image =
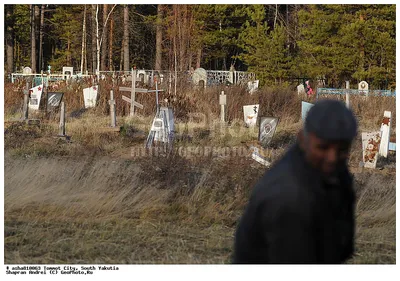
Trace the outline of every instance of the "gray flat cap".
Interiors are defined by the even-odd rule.
[[[305,131],[314,133],[318,137],[327,141],[348,140],[352,140],[357,134],[357,121],[352,111],[347,108],[343,102],[335,100],[326,99],[317,101],[313,107],[309,111],[306,117],[305,124]]]

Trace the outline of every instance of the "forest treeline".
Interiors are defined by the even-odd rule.
[[[132,68],[177,71],[185,71],[199,67],[216,70],[228,70],[232,69],[255,72],[262,84],[275,84],[288,82],[301,78],[324,79],[328,87],[342,87],[347,79],[353,84],[365,79],[374,89],[395,89],[396,47],[396,5],[367,4],[363,5],[344,4],[306,5],[301,4],[285,5],[270,4],[263,5],[226,4],[222,5],[168,4],[140,5],[112,4],[61,5],[39,4],[5,5],[5,62],[5,73],[20,72],[23,66],[30,66],[35,73],[48,70],[51,65],[51,71],[61,71],[63,66],[73,66],[75,71],[85,72],[128,70]]]

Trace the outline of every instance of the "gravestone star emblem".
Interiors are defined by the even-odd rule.
[[[96,90],[96,87],[93,87],[93,90]]]
[[[391,118],[385,117],[384,116],[382,123],[384,125],[389,125],[390,119]]]
[[[253,110],[254,108],[254,114],[258,113],[257,112],[257,106],[254,106]]]
[[[38,89],[40,92],[42,88],[40,87],[38,87]]]

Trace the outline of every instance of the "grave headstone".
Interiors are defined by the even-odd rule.
[[[73,74],[73,67],[63,67],[62,72],[63,79],[65,79],[70,78]]]
[[[43,84],[34,87],[29,90],[30,94],[29,105],[28,105],[30,109],[37,110],[39,109],[41,98],[43,90]]]
[[[368,95],[369,86],[367,82],[365,81],[361,81],[358,85],[358,89],[360,94],[366,94]]]
[[[258,88],[259,86],[259,80],[254,80],[256,81],[249,81],[248,84],[248,90],[250,94],[254,93]]]
[[[297,87],[298,95],[303,94],[305,94],[305,89],[304,84],[299,84]]]
[[[203,68],[197,68],[194,72],[192,76],[192,80],[194,84],[194,85],[199,86],[206,87],[207,81],[207,71]]]
[[[48,92],[47,97],[47,111],[51,111],[60,106],[61,101],[62,103],[63,95],[65,93],[59,92]]]
[[[98,85],[94,85],[94,86],[88,88],[84,88],[83,91],[85,108],[91,108],[96,106],[97,99],[98,93]]]
[[[23,74],[32,74],[32,69],[29,67],[24,67],[22,71]]]
[[[259,104],[254,104],[256,105],[247,105],[243,106],[244,117],[244,121],[247,127],[253,127],[256,125],[259,108]]]
[[[301,117],[303,121],[304,122],[306,118],[308,112],[314,104],[302,101],[301,116]]]
[[[381,134],[378,130],[378,132],[371,132],[367,133],[363,132],[362,135],[363,160],[364,166],[366,168],[376,168],[376,165],[378,157],[379,150],[381,139]]]
[[[262,155],[262,154],[259,148],[254,146],[251,147],[251,148],[253,151],[251,156],[252,158],[253,159],[259,163],[267,167],[271,165],[270,161],[269,163],[266,157]]]
[[[261,117],[260,121],[259,136],[259,141],[263,147],[267,146],[271,141],[274,135],[279,119],[280,118],[272,117]]]

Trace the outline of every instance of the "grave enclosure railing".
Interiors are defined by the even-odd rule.
[[[256,77],[254,73],[241,71],[230,71],[206,70],[207,74],[207,81],[204,81],[207,86],[225,84],[246,85],[248,81],[254,81]],[[140,70],[136,70],[136,79],[146,85],[153,86],[154,84],[155,77],[159,77],[161,82],[172,83],[176,79],[177,81],[192,82],[192,73],[188,71],[172,71]],[[97,79],[97,75],[93,74],[81,74],[69,75],[57,73],[42,73],[34,74],[12,73],[10,77],[11,82],[14,83],[19,80],[29,78],[33,79],[33,85],[50,82],[64,81],[71,78],[78,81],[81,79]],[[113,78],[124,82],[131,80],[131,71],[100,71],[98,76],[101,80],[107,77],[115,77]]]
[[[372,96],[380,96],[385,97],[383,96],[390,97],[396,97],[396,93],[395,91],[387,90],[365,90],[349,89],[345,89],[325,88],[317,88],[317,98],[321,95],[344,95],[347,93],[351,95]]]

